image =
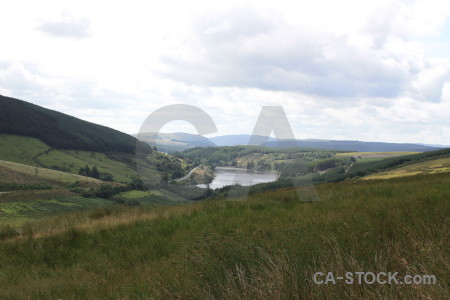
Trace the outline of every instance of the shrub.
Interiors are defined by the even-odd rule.
[[[5,226],[0,227],[0,240],[2,240],[14,237],[20,234],[19,233],[16,229],[15,229],[9,225],[5,225]]]

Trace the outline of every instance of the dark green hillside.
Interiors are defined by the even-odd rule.
[[[33,137],[41,140],[52,148],[104,152],[111,152],[134,153],[136,145],[136,139],[131,136],[113,129],[81,120],[71,116],[16,99],[3,96],[0,95],[0,133],[10,134]],[[150,151],[150,147],[143,146]]]

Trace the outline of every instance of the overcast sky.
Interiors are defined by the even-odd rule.
[[[170,104],[192,104],[204,110],[216,121],[218,132],[214,135],[237,134],[251,134],[263,105],[282,105],[297,138],[347,139],[351,140],[450,144],[450,0],[398,1],[385,0],[369,1],[280,1],[220,1],[24,1],[16,0],[3,3],[0,13],[0,94],[17,98],[132,134],[137,132],[147,116],[158,108]],[[177,131],[194,132],[193,127],[183,122],[173,122],[162,129],[166,132]]]

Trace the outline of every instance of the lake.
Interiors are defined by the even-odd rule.
[[[241,168],[225,167],[216,167],[214,173],[214,179],[209,185],[211,189],[220,188],[229,185],[239,184],[243,186],[248,186],[256,184],[276,181],[278,177],[278,174],[270,172],[257,171],[253,170],[249,170]],[[208,186],[204,184],[199,184],[198,187],[205,188]]]

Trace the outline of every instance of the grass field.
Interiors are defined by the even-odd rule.
[[[15,229],[7,227],[2,229],[4,239],[0,244],[0,299],[344,299],[348,298],[371,299],[446,299],[449,293],[449,233],[450,173],[444,173],[386,180],[350,181],[316,186],[321,202],[301,202],[293,188],[251,195],[249,199],[240,201],[211,200],[183,206],[167,207],[111,207],[72,213],[26,224]],[[437,277],[437,285],[346,285],[342,283],[316,286],[312,281],[312,275],[319,271],[341,275],[347,272],[367,271],[376,272],[398,272],[402,275],[431,274]],[[129,193],[127,197],[141,197],[143,194]]]
[[[402,152],[398,151],[400,152],[351,152],[337,153],[336,156],[349,156],[365,158],[368,157],[391,157],[409,155],[421,153],[422,152]]]
[[[103,153],[86,151],[66,150],[53,149],[44,143],[37,139],[30,137],[0,134],[0,160],[9,161],[28,165],[36,167],[41,167],[49,169],[54,169],[78,175],[79,169],[89,165],[90,167],[97,166],[99,173],[107,173],[113,176],[115,182],[129,182],[134,177],[138,176],[135,166],[135,158],[133,154],[117,154],[117,160]],[[149,155],[149,159],[147,176],[153,181],[159,181],[158,173],[153,168],[159,160]]]
[[[175,205],[193,203],[166,190],[154,190],[144,191],[132,190],[118,194],[113,199],[89,198],[80,197],[80,195],[63,188],[56,189],[16,191],[0,194],[0,225],[10,225],[16,227],[34,220],[39,220],[69,212],[102,207],[108,207],[116,204],[115,199],[120,198],[127,200],[134,200],[143,205]],[[119,207],[124,205],[115,205]]]
[[[50,147],[44,143],[37,139],[22,136],[8,135],[4,134],[0,134],[0,157],[2,160],[15,162],[35,166],[39,166],[33,158],[40,154],[50,149]]]
[[[371,179],[386,179],[398,177],[411,176],[421,174],[429,174],[450,172],[450,157],[446,157],[448,158],[435,159],[413,164],[405,166],[391,170],[377,173],[364,177],[362,177],[366,180]]]
[[[337,153],[336,156],[341,157],[353,157],[357,159],[355,163],[356,164],[379,161],[386,159],[386,158],[397,157],[416,154],[420,153],[422,152],[349,152],[347,153]]]
[[[171,192],[166,190],[161,189],[159,190],[154,190],[142,191],[134,190],[121,193],[115,197],[123,198],[130,200],[136,200],[143,204],[151,205],[152,204],[171,205],[184,204],[191,203],[191,202]]]
[[[40,182],[44,181],[60,183],[69,183],[77,181],[84,182],[101,183],[101,181],[90,177],[82,176],[45,168],[37,167],[32,166],[23,164],[0,160],[0,171],[2,175],[0,178],[0,182],[15,182],[17,177],[17,180],[19,183],[21,178],[27,178],[23,181],[25,182],[33,181],[34,178],[36,182]]]
[[[20,226],[31,221],[46,218],[64,213],[98,207],[111,206],[114,202],[109,200],[96,198],[84,198],[65,190],[57,190],[55,191],[30,191],[16,192],[8,194],[0,195],[0,225],[10,225],[14,227]]]

